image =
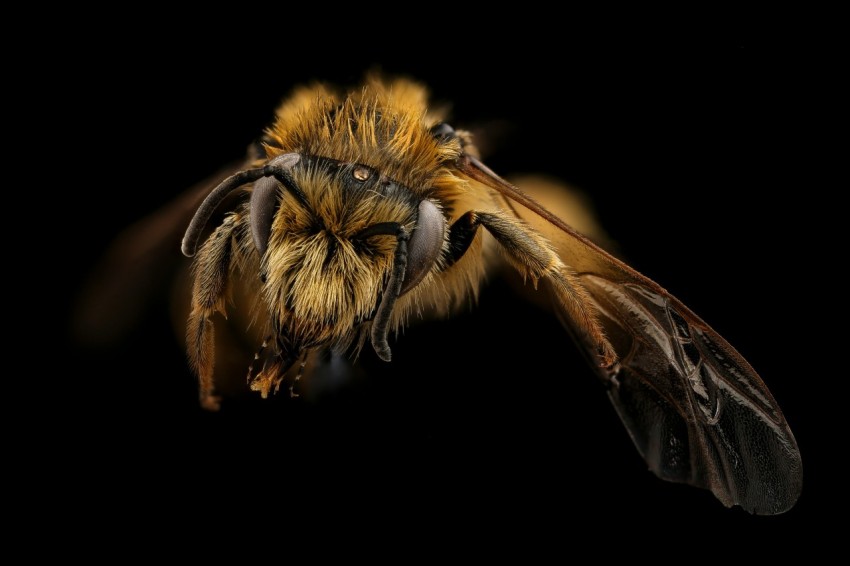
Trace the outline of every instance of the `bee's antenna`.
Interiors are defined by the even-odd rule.
[[[226,196],[236,189],[244,185],[255,181],[265,176],[265,168],[241,171],[227,178],[212,191],[204,200],[195,213],[183,238],[181,248],[183,254],[188,257],[194,256],[201,233],[215,210],[219,206]]]
[[[261,168],[240,171],[221,182],[204,200],[195,213],[183,238],[181,248],[184,255],[190,258],[195,254],[200,236],[207,223],[216,209],[226,197],[234,190],[246,184],[254,182],[265,177],[274,177],[286,185],[290,186],[291,182],[288,178],[290,169],[300,160],[300,154],[289,153],[277,157]]]
[[[407,268],[409,234],[402,224],[392,222],[375,224],[367,228],[358,234],[357,238],[367,238],[372,236],[385,235],[395,236],[397,240],[392,271],[371,326],[371,339],[373,347],[378,357],[387,362],[391,361],[391,351],[387,340],[392,309],[401,291]]]

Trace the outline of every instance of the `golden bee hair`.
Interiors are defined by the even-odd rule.
[[[709,489],[726,505],[738,504],[754,513],[779,513],[791,507],[801,492],[802,468],[797,444],[774,398],[753,368],[719,334],[665,289],[597,246],[560,217],[480,162],[470,135],[446,124],[446,115],[430,108],[425,87],[407,80],[386,81],[373,77],[356,89],[341,91],[322,85],[299,89],[280,107],[261,141],[262,152],[250,155],[240,169],[215,185],[195,212],[182,242],[185,255],[196,255],[186,342],[191,363],[199,378],[201,404],[210,410],[220,407],[215,391],[215,326],[224,317],[250,312],[250,329],[239,330],[257,349],[247,373],[250,387],[265,396],[277,390],[289,371],[297,371],[290,384],[298,381],[310,358],[329,351],[357,355],[368,339],[380,360],[391,361],[388,335],[404,327],[415,316],[450,313],[456,306],[472,303],[497,251],[508,267],[540,289],[590,361],[640,453],[659,477]],[[228,208],[223,220],[210,231],[207,226],[219,208]]]

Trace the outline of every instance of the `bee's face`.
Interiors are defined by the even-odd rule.
[[[369,227],[393,223],[412,230],[416,220],[418,204],[411,191],[373,169],[354,163],[343,163],[328,159],[304,157],[292,171],[292,187],[279,187],[276,195],[278,206],[272,217],[267,247],[262,260],[264,279],[263,293],[275,330],[293,353],[319,345],[341,343],[351,339],[352,330],[373,317],[393,261],[396,239],[383,234],[370,236],[363,232]]]

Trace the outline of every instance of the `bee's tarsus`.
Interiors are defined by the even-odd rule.
[[[295,389],[303,374],[306,364],[306,359],[307,353],[305,352],[302,356],[302,360],[299,367],[299,371],[294,378],[292,383],[289,388],[290,398],[300,397],[300,393],[296,393]]]
[[[220,410],[221,404],[221,399],[219,396],[208,394],[202,394],[200,398],[200,403],[202,408],[206,410],[215,412]]]

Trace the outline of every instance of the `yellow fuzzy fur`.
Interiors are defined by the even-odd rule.
[[[279,386],[287,369],[297,360],[306,360],[318,347],[343,350],[362,345],[369,335],[371,322],[386,293],[398,243],[396,235],[358,236],[375,225],[403,226],[407,234],[415,234],[419,204],[428,198],[445,217],[442,253],[417,285],[395,302],[388,327],[396,332],[414,317],[446,313],[475,299],[497,240],[508,262],[533,281],[545,277],[555,281],[554,291],[564,310],[605,354],[610,350],[599,326],[594,309],[572,270],[563,264],[545,239],[501,208],[504,201],[487,183],[461,172],[467,156],[477,154],[467,133],[437,138],[431,131],[445,116],[428,108],[427,93],[420,85],[404,80],[385,82],[373,77],[361,88],[341,94],[323,85],[299,89],[278,109],[275,120],[264,136],[265,155],[250,164],[258,168],[280,155],[297,152],[303,158],[291,171],[291,186],[278,188],[279,205],[272,220],[266,253],[260,258],[252,235],[250,189],[244,192],[241,204],[202,249],[196,262],[196,283],[188,336],[195,349],[190,356],[201,380],[202,403],[213,409],[212,318],[217,310],[226,315],[222,294],[234,288],[254,306],[254,338],[268,347],[250,376],[252,388],[265,395]],[[465,253],[450,266],[445,263],[449,250],[449,228],[468,211],[485,222],[486,230],[478,230]]]
[[[373,77],[360,89],[341,95],[322,85],[299,89],[277,110],[275,123],[267,130],[266,150],[269,159],[286,152],[300,152],[307,155],[320,155],[341,161],[367,165],[419,193],[454,182],[453,176],[442,166],[459,158],[462,149],[458,140],[438,144],[428,129],[441,121],[444,117],[428,110],[427,91],[420,85],[404,80],[386,83]]]
[[[274,218],[266,256],[259,258],[251,237],[249,205],[244,201],[234,216],[233,276],[242,279],[240,287],[259,297],[254,318],[257,335],[283,335],[294,356],[320,346],[345,350],[358,340],[362,344],[392,268],[396,239],[390,236],[370,237],[368,254],[358,250],[352,236],[375,223],[394,222],[404,225],[408,232],[414,231],[418,201],[428,197],[447,215],[447,227],[467,210],[489,210],[495,208],[488,191],[472,190],[468,181],[454,174],[454,165],[463,152],[475,151],[469,144],[462,148],[459,138],[436,140],[429,129],[445,118],[427,107],[427,93],[420,85],[402,80],[386,83],[374,77],[363,88],[342,94],[322,85],[297,90],[277,111],[276,120],[263,137],[267,156],[252,165],[259,166],[279,155],[292,152],[365,166],[408,189],[395,196],[375,191],[351,194],[333,172],[315,168],[296,168],[294,181],[305,197],[306,206],[286,190],[280,190],[281,203]],[[479,233],[466,253],[451,269],[443,270],[441,259],[416,287],[397,300],[390,326],[397,331],[412,318],[432,313],[445,314],[475,296],[485,273],[482,258],[490,237]],[[266,395],[280,383],[279,367],[273,364],[257,374],[251,386]],[[265,282],[259,283],[259,272],[265,273]],[[320,217],[321,230],[315,227]]]

